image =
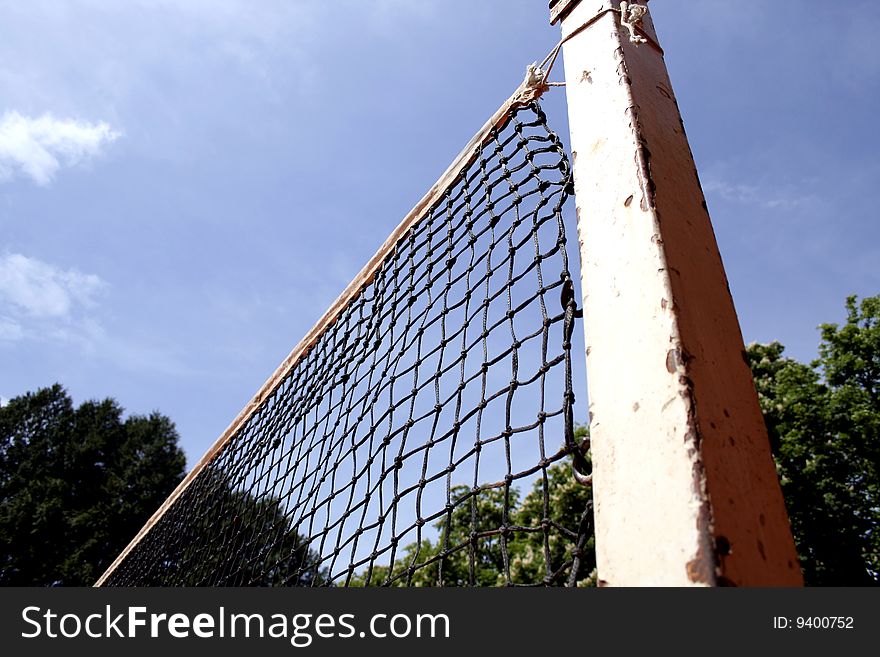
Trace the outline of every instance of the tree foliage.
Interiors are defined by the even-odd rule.
[[[59,384],[14,398],[0,409],[0,583],[7,585],[91,585],[183,477],[186,459],[177,445],[178,436],[172,421],[159,414],[122,418],[123,410],[115,400],[88,401],[75,408],[70,397]]]
[[[783,356],[784,348],[780,343],[750,345],[747,351],[765,418],[806,582],[812,585],[868,585],[880,582],[880,540],[877,530],[880,519],[880,479],[877,474],[880,455],[880,295],[859,301],[853,296],[846,301],[847,319],[845,325],[822,324],[819,358],[808,366]]]
[[[152,570],[138,574],[142,585],[277,586],[319,586],[327,579],[327,570],[319,567],[317,555],[293,528],[278,499],[268,495],[258,498],[248,492],[236,489],[223,474],[209,469],[202,471],[198,486],[199,490],[211,490],[210,501],[188,496],[195,484],[183,494],[178,503],[185,507],[205,505],[198,517],[185,523],[174,523],[174,531],[164,532],[160,529],[163,560],[152,563]]]
[[[575,550],[580,554],[579,567],[573,581],[580,586],[595,585],[595,553],[592,532],[584,545],[578,546],[573,542],[580,526],[592,527],[592,489],[576,482],[572,475],[570,461],[564,460],[547,468],[546,492],[543,478],[539,478],[521,501],[519,490],[511,489],[506,495],[503,488],[484,489],[475,495],[466,485],[452,488],[453,511],[435,524],[436,537],[409,544],[390,566],[375,566],[353,578],[352,585],[359,586],[388,584],[395,586],[502,586],[509,580],[516,584],[538,584],[563,585],[569,583]],[[586,427],[579,427],[575,435],[579,438],[586,437]],[[508,520],[504,522],[506,497]]]

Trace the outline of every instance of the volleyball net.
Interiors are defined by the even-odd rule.
[[[573,423],[571,336],[579,315],[569,265],[563,208],[573,189],[569,159],[537,101],[544,84],[533,69],[523,84],[484,126],[434,186],[100,579],[98,585],[152,585],[443,586],[583,584],[591,573],[592,514],[587,445]]]

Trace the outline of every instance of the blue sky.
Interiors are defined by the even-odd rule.
[[[528,63],[542,58],[558,40],[558,29],[548,25],[545,0],[440,1],[112,0],[0,0],[0,397],[7,398],[59,381],[77,400],[113,396],[132,413],[164,412],[177,422],[190,463],[199,457],[488,117],[518,84]],[[875,193],[880,187],[876,118],[880,97],[880,60],[875,47],[880,22],[872,2],[826,3],[810,0],[653,0],[651,6],[702,180],[746,341],[780,339],[799,360],[814,358],[820,322],[842,320],[845,295],[880,293],[880,227]],[[567,140],[564,91],[556,88],[544,101],[553,127]]]

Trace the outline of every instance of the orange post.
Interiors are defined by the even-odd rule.
[[[582,268],[584,319],[590,404],[598,575],[606,585],[794,586],[803,584],[788,520],[725,272],[661,49],[646,6],[617,0],[559,0],[551,3],[551,18],[561,21],[565,69]]]

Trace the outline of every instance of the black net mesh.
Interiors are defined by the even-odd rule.
[[[573,465],[583,472],[588,460],[573,430],[570,340],[576,313],[561,210],[571,190],[568,158],[537,102],[514,110],[443,197],[398,243],[379,271],[222,450],[199,474],[105,581],[110,585],[539,585],[580,583],[593,567],[585,557],[592,532],[589,489],[574,482]]]

